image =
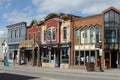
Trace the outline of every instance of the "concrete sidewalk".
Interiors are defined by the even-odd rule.
[[[34,71],[40,72],[38,71],[45,72],[56,72],[63,73],[76,74],[92,75],[106,76],[113,76],[120,77],[120,69],[107,69],[103,72],[96,72],[94,71],[90,72],[92,71],[87,71],[84,69],[68,69],[54,68],[47,68],[34,66],[34,67],[30,65],[22,65],[14,64],[16,65],[10,64],[10,66],[5,68],[11,68],[21,70],[27,70],[25,71],[29,70]],[[0,65],[0,67],[6,67],[4,65]]]

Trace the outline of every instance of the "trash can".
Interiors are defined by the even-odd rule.
[[[95,71],[94,64],[95,66],[94,62],[88,62],[90,63],[86,63],[86,70],[89,71]]]

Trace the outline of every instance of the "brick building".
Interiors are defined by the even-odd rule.
[[[74,45],[74,54],[73,59],[74,63],[74,67],[85,68],[87,63],[92,62],[96,63],[95,64],[95,67],[96,69],[101,66],[103,67],[101,68],[119,68],[120,66],[120,54],[119,52],[120,48],[119,43],[120,35],[119,37],[120,31],[120,14],[120,10],[117,9],[113,7],[111,7],[100,13],[101,14],[91,16],[78,19],[74,20],[74,32],[76,36],[74,36],[74,41],[73,39]],[[101,45],[103,46],[101,47],[100,47],[100,41],[102,41]],[[99,49],[102,48],[102,52],[101,49]],[[98,46],[99,44],[99,47],[96,46]],[[101,62],[102,64],[99,63]]]

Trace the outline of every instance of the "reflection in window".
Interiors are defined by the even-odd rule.
[[[84,65],[84,51],[81,51],[80,54],[80,65]]]
[[[105,27],[105,32],[104,30],[105,34],[104,32],[105,36],[104,35],[105,38],[105,49],[118,49],[118,45],[120,40],[120,38],[118,34],[119,34],[119,29],[120,23],[119,25],[120,19],[119,14],[116,12],[112,10],[108,11],[108,12],[104,14],[104,21],[105,25],[104,23]]]

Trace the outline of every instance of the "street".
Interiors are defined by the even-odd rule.
[[[120,74],[119,76],[120,71],[119,69],[115,69],[107,70],[104,72],[87,72],[86,70],[74,69],[67,69],[51,68],[43,68],[39,67],[25,66],[20,66],[16,65],[18,66],[10,66],[8,67],[0,66],[0,80],[120,80]]]

